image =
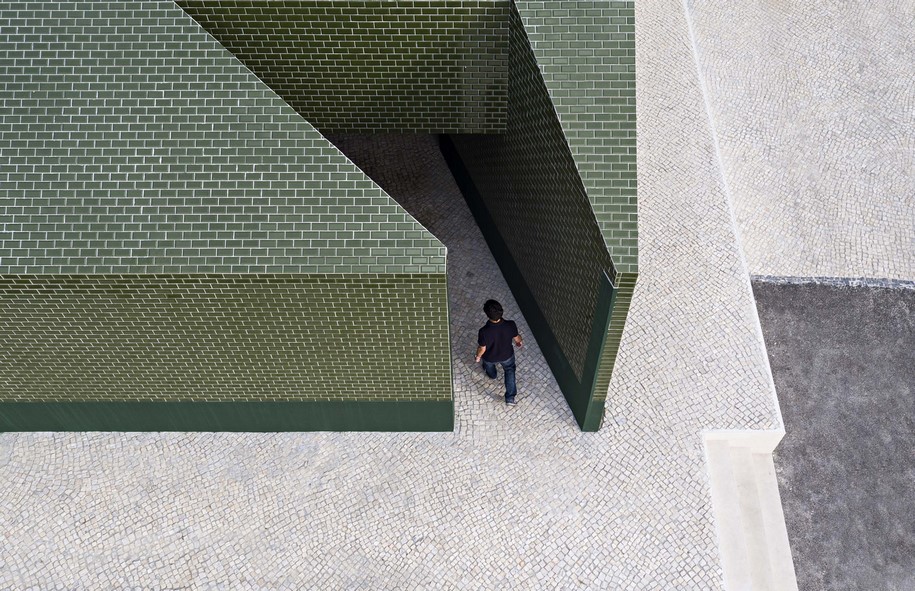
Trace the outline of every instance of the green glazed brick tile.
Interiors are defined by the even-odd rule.
[[[599,3],[590,0],[567,2],[552,0],[526,0],[517,4],[546,85],[554,95],[567,96],[564,92],[585,87],[590,92],[574,101],[563,100],[556,103],[557,112],[574,158],[578,162],[587,152],[595,129],[604,138],[612,137],[627,150],[618,157],[604,159],[597,167],[581,167],[583,182],[589,197],[596,206],[606,198],[623,199],[635,195],[636,185],[624,185],[619,192],[602,191],[604,177],[616,175],[620,171],[634,171],[635,158],[634,49],[634,4],[630,1]],[[623,228],[611,220],[598,215],[598,220],[615,262],[635,273],[638,263],[628,254],[637,247],[637,232],[631,228]],[[556,45],[549,36],[555,27],[564,25],[571,18],[570,13],[587,11],[594,22],[585,26],[587,32],[566,48]],[[627,115],[625,133],[603,133],[601,113],[619,113]],[[566,57],[578,66],[574,76],[565,71],[555,57]],[[616,77],[608,78],[606,73],[619,73]],[[626,236],[622,244],[615,238],[619,236]]]
[[[386,383],[385,396],[391,399],[451,400],[450,374],[439,369],[449,365],[449,352],[437,335],[448,334],[444,274],[386,276],[206,275],[0,276],[0,330],[5,335],[0,350],[5,361],[0,370],[0,402],[26,397],[41,401],[192,400],[218,401],[273,397],[295,400],[314,400],[326,397],[352,400],[376,395],[379,383]],[[401,306],[389,306],[383,315],[377,314],[377,300],[396,302],[408,298],[429,311],[426,342],[417,343],[401,329],[411,312]],[[408,368],[403,356],[391,357],[390,349],[416,348]],[[358,371],[351,371],[354,361],[344,352],[349,351],[358,359]],[[352,334],[359,334],[359,344],[353,345]]]
[[[482,196],[481,226],[492,224],[498,239],[488,235],[494,250],[505,249],[517,271],[511,284],[534,317],[541,317],[546,326],[534,327],[575,414],[583,428],[597,428],[637,274],[637,243],[635,147],[633,32],[625,28],[633,11],[632,2],[525,0],[513,5],[510,27],[509,103],[511,111],[506,135],[495,137],[450,136],[463,166]],[[607,288],[599,279],[605,271],[613,284]],[[579,384],[592,383],[590,391],[582,392]],[[575,309],[574,317],[564,312]]]
[[[318,128],[325,131],[374,131],[389,130],[423,132],[499,133],[505,129],[507,102],[508,0],[445,0],[414,2],[374,2],[363,0],[288,0],[265,7],[263,2],[227,2],[220,0],[178,0],[178,4],[290,104]],[[474,88],[496,88],[498,92],[475,92]]]
[[[451,401],[449,351],[436,339],[417,349],[423,368],[418,375],[391,357],[388,345],[404,349],[416,343],[403,341],[400,298],[408,298],[427,310],[437,333],[448,332],[443,247],[297,114],[171,2],[9,2],[0,7],[0,23],[14,18],[36,26],[0,29],[0,59],[6,75],[0,82],[0,173],[3,177],[0,251],[0,402],[100,401],[385,400]],[[38,40],[55,43],[68,55],[65,65],[54,61],[62,55],[32,50]],[[330,342],[345,337],[334,325],[368,337],[364,343]],[[381,215],[390,228],[363,229],[364,216]],[[344,353],[321,357],[329,343]]]
[[[268,88],[171,2],[61,2],[49,4],[40,19],[30,2],[10,2],[0,7],[0,16],[37,24],[30,29],[3,28],[0,58],[12,67],[0,83],[0,97],[8,107],[0,115],[0,172],[9,180],[0,189],[0,198],[12,206],[4,209],[0,247],[12,247],[15,242],[45,236],[50,242],[0,264],[0,274],[11,264],[35,273],[59,271],[106,273],[124,267],[134,272],[158,271],[237,272],[269,266],[313,268],[328,256],[356,260],[345,239],[319,247],[310,240],[324,230],[359,234],[362,225],[354,218],[367,207],[380,207],[420,236],[405,240],[401,234],[384,230],[362,238],[367,246],[401,249],[419,240],[433,248],[441,245]],[[246,241],[262,242],[260,230],[283,226],[286,244],[252,254]],[[415,262],[400,256],[398,272],[418,271],[432,264],[443,270],[444,254]],[[62,66],[49,52],[29,51],[40,39],[70,56]],[[99,250],[119,247],[129,245],[130,255],[123,258],[99,256]],[[360,255],[359,270],[393,266],[372,261],[373,253]],[[65,247],[69,249],[64,261],[48,254]],[[78,27],[98,34],[68,33]],[[87,83],[97,79],[110,80],[110,84]],[[355,272],[339,264],[337,272]],[[129,28],[129,36],[117,32]]]
[[[576,376],[582,378],[591,328],[596,314],[598,277],[613,266],[586,192],[566,143],[547,90],[539,76],[537,63],[528,43],[518,13],[513,10],[511,25],[511,56],[509,94],[513,112],[506,135],[478,137],[452,136],[471,175],[487,201],[487,207],[532,293]],[[573,308],[579,312],[571,317],[566,311]]]

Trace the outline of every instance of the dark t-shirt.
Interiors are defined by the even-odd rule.
[[[494,362],[505,361],[509,359],[513,356],[512,344],[512,338],[519,335],[515,321],[503,320],[497,324],[487,320],[487,324],[478,331],[478,345],[487,347],[482,357],[485,361]]]

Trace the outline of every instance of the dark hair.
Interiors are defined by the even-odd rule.
[[[498,301],[490,299],[486,301],[483,307],[484,312],[490,320],[496,321],[502,318],[503,313],[503,309],[501,305]]]

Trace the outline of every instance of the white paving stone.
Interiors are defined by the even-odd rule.
[[[915,2],[908,0],[832,2],[750,2],[738,0],[688,0],[703,77],[706,85],[720,148],[724,171],[731,193],[750,273],[754,275],[812,277],[858,277],[915,280],[915,16]]]
[[[342,138],[347,150],[447,245],[456,412],[455,433],[117,434],[0,434],[8,460],[0,463],[0,589],[493,589],[721,589],[721,576],[700,437],[705,428],[774,428],[781,427],[745,270],[741,261],[709,131],[681,3],[647,0],[637,4],[641,274],[608,398],[604,426],[599,433],[580,433],[522,317],[430,138],[383,137],[374,156],[360,138]],[[508,409],[501,400],[501,383],[487,380],[471,358],[483,300],[499,298],[526,338],[526,348],[518,354],[519,405]]]

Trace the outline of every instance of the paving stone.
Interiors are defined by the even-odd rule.
[[[721,0],[688,0],[697,52],[718,140],[724,175],[730,190],[749,270],[754,275],[813,277],[858,277],[915,280],[915,117],[912,100],[915,73],[915,46],[912,42],[915,3],[853,1],[837,6],[831,3],[768,3]]]
[[[447,246],[456,414],[455,433],[116,434],[36,433],[0,435],[12,452],[0,475],[9,486],[0,489],[0,521],[11,549],[0,572],[0,587],[153,588],[303,588],[451,589],[530,588],[720,588],[720,573],[699,435],[702,426],[739,425],[770,426],[771,408],[732,397],[735,388],[747,380],[744,369],[753,339],[743,350],[730,345],[715,352],[696,330],[714,325],[672,313],[670,293],[662,267],[654,267],[627,331],[621,368],[610,389],[613,417],[599,433],[581,434],[574,420],[431,137],[383,136],[333,138],[341,148]],[[477,329],[485,320],[480,306],[489,296],[499,299],[526,339],[518,355],[519,405],[506,408],[501,381],[489,381],[473,359]],[[693,373],[698,350],[722,375]],[[650,261],[668,251],[659,235]],[[668,216],[648,215],[646,220],[663,228]],[[681,356],[679,360],[659,352],[670,350]],[[676,347],[682,335],[692,343]]]

